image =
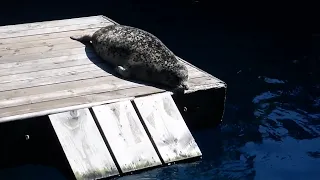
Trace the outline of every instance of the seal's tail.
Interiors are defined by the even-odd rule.
[[[86,35],[79,35],[71,36],[70,38],[74,40],[76,40],[82,42],[90,42],[92,38],[92,35],[88,34],[84,34]]]

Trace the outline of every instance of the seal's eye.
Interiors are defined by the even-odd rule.
[[[177,74],[173,72],[167,71],[167,73],[165,75],[165,83],[170,86],[174,87],[178,85],[180,80],[179,79],[178,75]]]

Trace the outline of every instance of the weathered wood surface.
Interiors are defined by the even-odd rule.
[[[45,53],[35,53],[20,55],[11,56],[13,55],[4,56],[1,56],[0,54],[0,64],[13,63],[13,62],[18,63],[20,63],[24,61],[39,60],[45,59],[48,58],[52,58],[52,63],[54,63],[54,60],[59,58],[62,56],[82,55],[86,55],[86,51],[87,51],[84,46],[79,48],[72,48],[64,50],[53,51],[49,51]],[[92,49],[90,47],[90,52],[88,53],[92,53]],[[88,56],[88,60],[90,60],[89,58]]]
[[[88,54],[88,55],[91,59],[90,61],[86,55],[86,57],[78,55],[70,56],[62,56],[56,59],[55,58],[55,63],[52,63],[52,58],[50,58],[39,60],[27,61],[19,63],[12,63],[0,64],[0,77],[9,75],[25,73],[29,73],[31,68],[33,72],[56,69],[62,68],[61,69],[67,68],[69,69],[75,66],[92,64],[92,62],[97,63],[101,62],[101,60],[97,58],[91,57],[90,56],[92,56],[92,54]],[[13,69],[13,71],[8,71],[8,67],[9,68]]]
[[[92,16],[90,17],[86,17],[74,18],[59,20],[53,20],[41,22],[36,22],[19,24],[15,25],[9,25],[1,27],[0,32],[4,33],[4,32],[8,33],[16,31],[23,31],[33,29],[37,29],[48,28],[64,26],[69,25],[84,24],[95,24],[103,22],[105,22],[105,18],[102,17],[104,16]]]
[[[70,165],[77,179],[95,179],[100,178],[107,177],[119,174],[116,166],[109,152],[107,147],[102,138],[92,116],[91,115],[89,109],[79,109],[77,110],[50,115],[49,116],[50,120]]]
[[[16,71],[26,71],[27,69],[20,67],[15,68],[11,71],[4,71],[5,76],[0,76],[0,92],[4,91],[20,89],[24,89],[26,92],[26,88],[35,87],[46,85],[50,85],[55,86],[54,84],[66,82],[74,81],[73,77],[78,77],[78,79],[89,79],[93,77],[106,76],[110,76],[114,71],[106,64],[102,62],[95,59],[91,61],[97,61],[96,64],[91,63],[85,60],[77,61],[69,61],[69,63],[62,63],[66,66],[63,67],[58,63],[51,66],[47,65],[48,69],[46,69],[46,65],[43,65],[45,69],[41,70],[24,73],[13,73]],[[189,68],[189,73],[195,78],[199,77],[203,77],[205,74],[195,69]],[[129,81],[124,81],[122,78],[117,78],[118,81],[123,81],[123,83],[127,83]],[[35,66],[34,69],[38,69],[40,67]],[[59,68],[53,68],[57,66]],[[69,76],[71,79],[70,81]]]
[[[157,166],[162,164],[150,140],[141,123],[139,118],[136,113],[130,101],[122,101],[115,103],[92,107],[93,111],[110,146],[123,173],[125,173],[142,169]]]
[[[83,34],[90,33],[94,32],[102,27],[98,26],[100,27],[92,28],[80,29],[69,31],[60,32],[43,34],[28,36],[22,36],[11,38],[1,39],[0,47],[1,49],[10,48],[30,47],[36,46],[43,43],[44,44],[48,44],[48,42],[56,41],[58,39],[63,40],[63,41],[59,43],[63,43],[65,41],[65,37],[66,39],[72,35],[78,35]]]
[[[119,99],[128,98],[160,92],[164,92],[164,89],[132,82],[112,76],[111,75],[112,71],[109,66],[98,58],[91,47],[86,47],[81,43],[70,39],[71,35],[89,32],[93,32],[99,28],[114,23],[101,16],[91,16],[93,17],[77,18],[73,19],[33,23],[18,25],[13,25],[0,27],[0,122],[50,114],[63,110],[81,107],[88,107],[105,103]],[[193,92],[199,90],[214,88],[225,88],[225,83],[204,72],[182,60],[187,65],[190,72],[190,90],[185,93]]]
[[[52,27],[37,28],[33,29],[21,30],[12,30],[6,31],[2,30],[2,27],[0,30],[4,31],[5,32],[0,32],[0,39],[4,39],[9,38],[24,36],[29,36],[42,34],[51,33],[55,33],[60,32],[77,30],[82,29],[95,28],[108,25],[111,25],[112,23],[103,19],[98,16],[94,17],[97,18],[101,19],[101,21],[99,22],[86,22],[75,24],[60,25],[56,25]],[[55,23],[54,21],[50,23]]]
[[[41,101],[37,103],[33,103],[32,100],[27,100],[30,102],[27,104],[17,106],[13,106],[0,109],[0,122],[8,121],[12,120],[46,115],[67,109],[69,110],[76,109],[80,106],[83,107],[90,107],[94,105],[99,105],[116,101],[120,101],[122,99],[131,99],[135,97],[154,93],[165,92],[165,90],[157,88],[150,86],[145,86],[137,84],[129,88],[113,89],[112,87],[111,91],[106,91],[99,93],[88,93],[78,96],[71,96],[67,98],[58,99],[46,101]],[[195,78],[190,81],[190,85],[196,84],[200,81],[204,81],[203,77]],[[213,82],[210,77],[206,77],[205,82],[209,85]],[[72,89],[70,92],[72,95]],[[35,98],[37,96],[32,96]]]
[[[171,96],[168,92],[147,96],[136,98],[133,100],[147,128],[159,151],[164,162],[168,163],[200,156],[202,155],[200,150],[188,128],[182,117]]]
[[[104,70],[98,69],[90,69],[90,66],[84,66],[83,68],[77,69],[85,72],[67,71],[60,71],[55,72],[54,70],[49,71],[53,77],[42,77],[41,73],[35,72],[34,74],[39,76],[34,78],[30,77],[16,77],[16,79],[21,78],[23,79],[17,82],[12,82],[5,79],[7,78],[3,78],[4,83],[0,83],[0,92],[4,91],[0,96],[4,100],[0,101],[0,108],[13,107],[19,105],[28,104],[31,102],[36,103],[58,99],[78,96],[93,93],[97,93],[115,91],[119,89],[126,88],[134,88],[143,85],[129,81],[125,81],[117,77],[106,74]],[[96,78],[81,80],[87,73]],[[71,81],[67,75],[73,73],[71,77],[74,78],[80,79],[80,81]],[[63,80],[60,76],[67,76]],[[38,86],[34,87],[35,81]],[[57,76],[53,75],[57,72]],[[201,77],[201,73],[197,76]],[[30,76],[33,73],[29,73]],[[42,86],[39,86],[40,82]],[[194,72],[198,73],[199,71]],[[57,84],[55,83],[60,82]],[[5,91],[10,90],[12,91]]]

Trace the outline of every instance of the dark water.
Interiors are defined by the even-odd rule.
[[[203,153],[203,160],[192,163],[174,165],[169,167],[159,168],[138,174],[124,177],[119,179],[220,179],[246,179],[269,180],[288,179],[293,180],[304,179],[313,180],[320,179],[320,63],[319,59],[320,37],[311,35],[320,31],[315,24],[316,20],[311,18],[310,11],[304,11],[300,8],[294,9],[284,7],[264,5],[265,10],[257,7],[253,9],[243,4],[222,5],[217,3],[211,4],[201,1],[140,1],[136,0],[102,1],[97,0],[92,2],[102,2],[98,7],[85,1],[72,1],[68,3],[61,1],[43,1],[35,3],[28,1],[17,6],[16,2],[10,1],[6,11],[0,13],[1,25],[103,14],[120,23],[135,26],[149,31],[156,35],[171,49],[179,56],[223,80],[228,84],[226,107],[223,122],[220,126],[192,132]],[[27,165],[16,168],[10,168],[0,171],[0,179],[44,179],[66,179],[63,174],[54,168],[37,165]],[[8,10],[15,6],[16,10]]]

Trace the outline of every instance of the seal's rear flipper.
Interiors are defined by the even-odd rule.
[[[84,43],[90,42],[92,39],[92,35],[88,34],[84,34],[86,35],[79,35],[71,36],[70,38],[77,41]]]

